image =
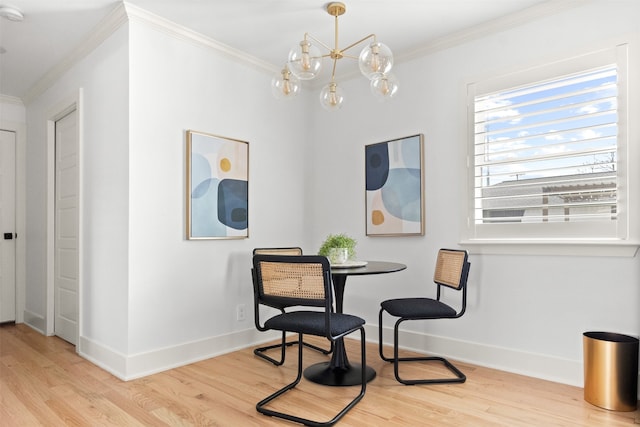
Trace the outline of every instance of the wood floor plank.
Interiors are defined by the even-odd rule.
[[[6,383],[0,369],[0,421],[1,419],[0,425],[13,426],[23,425],[36,426],[39,424],[38,419],[21,400],[17,397]]]
[[[33,426],[284,426],[293,424],[261,415],[254,409],[257,402],[296,377],[297,347],[288,347],[285,365],[277,367],[255,356],[249,348],[131,381],[124,382],[77,355],[73,346],[55,337],[45,337],[24,325],[0,325],[0,427]],[[368,384],[365,398],[343,418],[339,425],[354,427],[400,426],[483,426],[528,427],[533,426],[606,427],[640,426],[639,411],[625,412],[607,411],[583,401],[583,389],[453,361],[468,377],[464,384],[403,386],[394,379],[393,366],[379,359],[376,345],[369,343],[367,347],[367,363],[377,371],[377,377]],[[274,402],[272,407],[309,418],[327,420],[358,392],[358,387],[325,387],[303,380],[300,385]],[[448,373],[436,365],[414,363],[403,367],[401,374],[418,377]],[[304,348],[304,366],[328,360],[328,356]],[[358,359],[359,345],[356,340],[346,339],[349,358]],[[324,340],[304,337],[308,341],[324,346]]]

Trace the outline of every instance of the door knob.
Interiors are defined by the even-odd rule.
[[[4,240],[12,240],[14,236],[14,234],[12,233],[4,233]]]

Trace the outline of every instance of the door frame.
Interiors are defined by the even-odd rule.
[[[16,314],[16,323],[23,323],[24,319],[26,284],[26,186],[26,123],[19,122],[0,119],[0,128],[4,130],[14,132],[16,140],[15,174],[15,232],[17,235],[15,252]],[[2,96],[2,102],[17,104],[24,109],[24,104],[18,99]]]
[[[78,327],[76,343],[76,352],[80,353],[83,319],[83,308],[81,303],[83,294],[83,199],[83,159],[82,155],[83,139],[83,128],[82,87],[77,92],[63,100],[50,110],[46,124],[47,128],[47,215],[46,250],[47,257],[46,268],[46,335],[51,336],[55,334],[55,233],[55,176],[56,172],[55,151],[55,125],[58,120],[75,110],[77,115],[77,137],[78,145],[77,149],[78,163],[78,275]]]

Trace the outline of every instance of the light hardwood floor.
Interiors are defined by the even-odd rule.
[[[284,367],[276,367],[254,356],[250,348],[128,382],[123,382],[77,355],[73,346],[55,337],[45,337],[23,325],[1,325],[0,333],[0,426],[165,426],[284,426],[293,424],[267,417],[256,412],[255,403],[295,377],[297,347],[290,347]],[[368,364],[374,367],[379,375],[368,384],[366,397],[337,425],[346,426],[617,426],[640,424],[639,412],[613,412],[598,408],[584,401],[582,389],[461,363],[455,364],[469,377],[465,384],[418,386],[405,386],[395,382],[392,365],[380,361],[375,344],[368,344],[367,349]],[[306,416],[329,420],[339,405],[354,396],[357,390],[352,387],[325,387],[304,380],[298,388],[286,394],[273,406]],[[315,351],[304,349],[305,365],[328,359]],[[356,361],[359,346],[355,340],[347,340],[348,351]],[[406,374],[423,375],[432,368],[413,367]]]

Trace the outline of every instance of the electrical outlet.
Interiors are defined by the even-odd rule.
[[[236,317],[237,321],[242,321],[246,319],[246,308],[245,304],[238,304],[236,308]]]

